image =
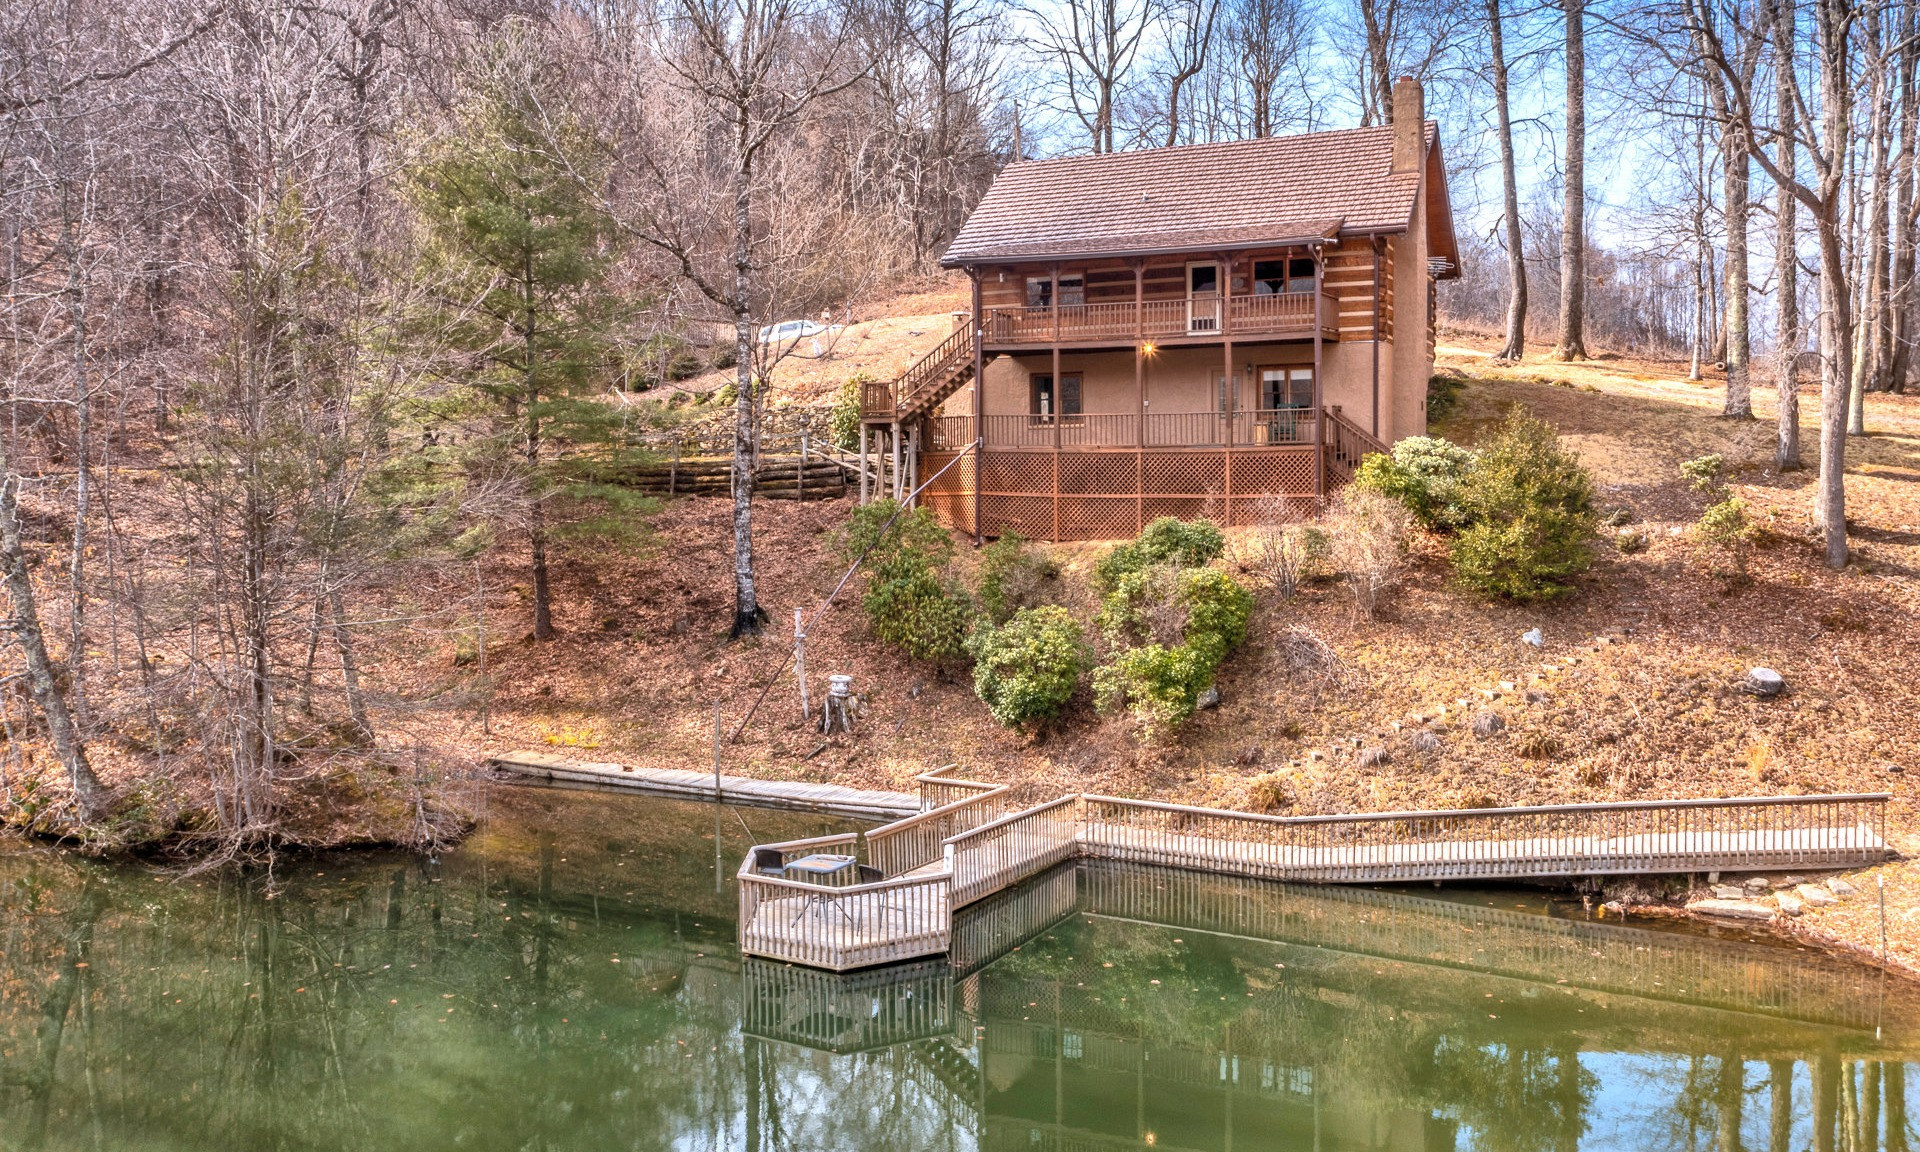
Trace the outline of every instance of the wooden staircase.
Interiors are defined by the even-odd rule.
[[[891,383],[875,381],[865,384],[862,397],[862,417],[864,421],[877,423],[908,422],[929,414],[963,385],[972,379],[974,366],[974,328],[970,320]]]

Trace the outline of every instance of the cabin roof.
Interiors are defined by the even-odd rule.
[[[942,265],[953,267],[1001,261],[1150,255],[1305,242],[1339,235],[1404,231],[1410,226],[1421,185],[1419,172],[1391,172],[1394,130],[1392,125],[1251,140],[1018,162],[1005,167],[943,256]],[[1453,233],[1435,122],[1426,121],[1428,200],[1434,255],[1454,259]]]

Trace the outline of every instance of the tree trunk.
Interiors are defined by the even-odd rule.
[[[736,345],[736,389],[733,458],[733,502],[735,610],[731,634],[734,638],[759,634],[768,616],[758,603],[753,556],[752,525],[753,464],[756,421],[754,353],[751,307],[752,240],[751,197],[752,158],[749,152],[747,110],[742,107],[734,181],[734,222],[735,230],[733,304]]]
[[[1490,37],[1490,51],[1499,143],[1508,270],[1510,283],[1505,342],[1498,355],[1499,359],[1518,361],[1524,357],[1525,331],[1528,302],[1527,274],[1523,250],[1523,237],[1508,93],[1508,68],[1504,53],[1500,0],[1487,0]]]
[[[1725,290],[1723,336],[1725,341],[1726,391],[1723,416],[1741,419],[1751,419],[1748,227],[1750,186],[1748,150],[1740,131],[1729,118],[1723,138],[1724,187],[1727,234],[1724,276]]]
[[[1853,341],[1851,295],[1845,278],[1843,240],[1832,204],[1817,220],[1821,251],[1822,394],[1821,399],[1820,457],[1814,521],[1823,530],[1827,563],[1831,568],[1845,568],[1849,555],[1845,517],[1844,474]]]
[[[1771,1060],[1769,1064],[1769,1152],[1791,1152],[1793,1118],[1792,1088],[1794,1064],[1788,1060]]]
[[[1781,471],[1797,470],[1803,467],[1800,444],[1796,362],[1805,340],[1798,307],[1797,196],[1782,181],[1776,192],[1775,282],[1776,305],[1777,417],[1776,467]],[[1795,106],[1790,89],[1776,84],[1776,113],[1780,123],[1777,166],[1786,181],[1794,178],[1796,161]],[[1795,5],[1784,2],[1775,6],[1774,43],[1781,67],[1794,68],[1795,38]]]
[[[0,563],[4,564],[6,585],[14,607],[13,627],[23,652],[29,691],[43,715],[53,750],[66,770],[84,821],[98,817],[105,803],[105,789],[90,766],[46,648],[21,537],[17,506],[17,481],[8,471],[4,450],[0,448]]]
[[[1566,145],[1561,266],[1560,339],[1553,356],[1562,362],[1589,358],[1584,338],[1585,301],[1584,164],[1584,0],[1563,0],[1566,22]]]
[[[1716,1121],[1716,1152],[1742,1152],[1741,1126],[1744,1097],[1744,1064],[1736,1053],[1726,1053],[1720,1059],[1715,1105]]]

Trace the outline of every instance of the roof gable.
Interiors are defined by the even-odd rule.
[[[1344,232],[1376,232],[1406,229],[1412,217],[1421,174],[1391,172],[1393,127],[1387,126],[1016,163],[1003,169],[941,260],[948,267],[993,261],[1140,254],[1304,241]],[[1430,161],[1436,159],[1437,125],[1426,124]]]

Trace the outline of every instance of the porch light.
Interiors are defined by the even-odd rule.
[[[1150,356],[1155,354],[1156,350],[1156,346],[1150,342],[1142,343],[1141,350],[1144,355]]]

